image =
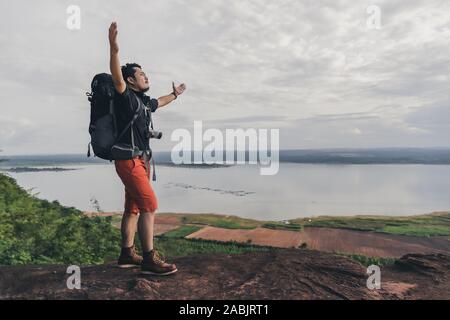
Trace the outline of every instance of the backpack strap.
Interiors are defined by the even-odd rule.
[[[155,161],[152,153],[151,158],[151,160],[153,169],[152,180],[155,181],[156,181],[156,176]],[[152,111],[150,110],[148,110],[150,121],[151,129],[154,130],[152,116]]]
[[[151,158],[153,170],[152,180],[155,181],[156,181],[156,174],[155,167],[155,163],[153,155],[152,154]]]
[[[109,112],[111,115],[113,119],[114,132],[117,132],[117,122],[115,113],[114,108],[114,99],[111,97],[109,101]]]
[[[155,181],[156,181],[156,176],[155,161],[152,153],[150,150],[151,154],[151,160],[153,169],[152,180]],[[154,130],[152,116],[152,109],[148,110],[150,121],[150,125],[152,130]]]

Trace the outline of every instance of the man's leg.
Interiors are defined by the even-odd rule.
[[[134,246],[134,239],[137,228],[137,224],[139,219],[139,215],[137,214],[124,212],[121,223],[122,246],[122,248],[129,248],[133,246]]]
[[[144,212],[140,214],[138,225],[138,229],[142,250],[144,252],[151,252],[154,248],[153,244],[154,228],[154,224],[155,212]]]
[[[157,205],[157,200],[152,188],[150,184],[150,159],[145,156],[141,163],[143,166],[146,177],[143,189],[147,189],[144,206],[146,208],[142,208],[142,213],[140,216],[138,223],[138,229],[141,246],[143,252],[151,252],[154,248],[153,244],[154,234],[154,222]],[[146,188],[148,185],[150,188]]]
[[[136,254],[134,246],[134,239],[136,232],[137,228],[137,224],[139,217],[139,210],[134,200],[131,195],[125,187],[125,208],[121,223],[121,229],[122,241],[121,252],[118,263],[119,267],[126,268],[140,266],[142,262],[142,257]]]
[[[138,230],[142,248],[143,250],[143,260],[141,268],[141,272],[144,274],[159,275],[168,275],[177,272],[176,264],[170,264],[165,262],[154,249],[153,245],[154,231],[154,225],[155,211],[149,211],[141,213],[138,224]]]
[[[125,187],[125,210],[122,218],[121,225],[122,244],[122,248],[129,248],[134,246],[134,240],[137,229],[137,225],[139,217],[139,211],[138,207],[136,203],[127,189]]]

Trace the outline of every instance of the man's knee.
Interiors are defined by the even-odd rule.
[[[142,201],[142,202],[139,206],[140,213],[145,212],[155,213],[158,208],[158,205],[156,199],[147,200],[146,198],[146,201]]]
[[[134,211],[124,211],[123,216],[123,218],[130,219],[130,218],[132,219],[139,216],[139,211],[138,211],[132,210]]]
[[[151,210],[143,211],[142,210],[141,215],[155,215],[157,211],[156,208],[155,210]]]

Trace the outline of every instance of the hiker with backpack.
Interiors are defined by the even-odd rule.
[[[109,29],[110,57],[110,67],[111,75],[101,74],[95,76],[92,85],[92,93],[88,95],[91,102],[91,122],[89,130],[91,137],[91,144],[95,155],[110,161],[114,160],[116,171],[125,186],[125,208],[121,223],[122,245],[121,253],[118,262],[118,267],[125,268],[140,266],[142,274],[165,275],[177,272],[176,266],[165,262],[154,248],[153,243],[155,214],[158,207],[157,199],[150,182],[150,159],[153,160],[149,143],[150,138],[160,138],[161,134],[153,130],[153,123],[151,119],[151,113],[175,100],[187,87],[183,84],[176,86],[172,83],[172,92],[157,99],[151,98],[144,93],[149,90],[150,84],[149,79],[140,66],[135,63],[129,63],[121,67],[118,54],[119,50],[117,39],[117,23],[113,22]],[[137,255],[134,245],[134,237],[137,229],[139,235],[143,256]]]

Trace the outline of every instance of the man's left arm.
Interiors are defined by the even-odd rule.
[[[184,83],[179,85],[177,88],[173,82],[172,83],[173,92],[168,95],[162,96],[157,99],[158,103],[158,108],[162,107],[167,105],[176,99],[180,95],[185,91],[186,87]]]

